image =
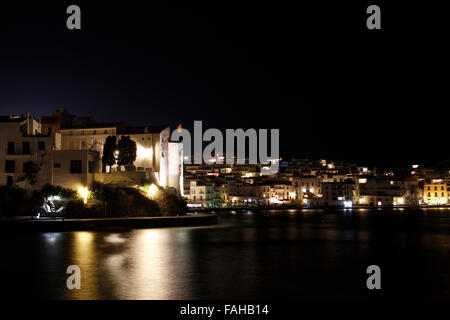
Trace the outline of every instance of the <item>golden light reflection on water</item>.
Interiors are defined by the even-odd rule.
[[[153,230],[143,230],[134,238],[134,242],[132,248],[132,266],[133,280],[140,283],[133,283],[135,288],[134,295],[134,299],[172,299],[176,298],[175,291],[179,281],[184,275],[181,266],[182,260],[186,259],[187,255],[183,256],[183,249],[179,247],[177,238],[173,236],[183,230],[165,229],[155,229]]]
[[[386,228],[381,223],[392,223],[393,214],[372,216],[359,211],[353,216],[341,215],[322,215],[303,213],[301,217],[282,214],[279,221],[270,216],[274,224],[250,225],[247,215],[241,217],[241,223],[232,216],[219,226],[85,232],[48,232],[37,235],[35,242],[26,237],[20,251],[27,263],[36,254],[35,266],[37,283],[29,295],[40,298],[89,299],[204,299],[239,298],[277,295],[280,291],[306,297],[314,290],[324,271],[333,273],[329,279],[335,278],[340,287],[343,282],[339,270],[348,270],[347,275],[354,272],[354,264],[364,264],[374,258],[392,261],[403,271],[412,262],[419,261],[418,272],[428,267],[434,274],[429,283],[422,282],[423,292],[434,292],[435,297],[447,297],[450,284],[448,273],[450,244],[448,211],[429,210],[427,214],[417,215],[412,212],[395,212],[396,221],[404,223]],[[72,263],[81,267],[81,290],[69,290],[65,287],[67,276],[65,270]],[[9,272],[13,275],[18,251],[4,244],[3,251],[11,250],[4,263],[10,263]],[[324,290],[333,297],[343,293],[328,286]],[[310,277],[311,270],[319,270]],[[285,283],[292,286],[286,291]],[[397,273],[401,278],[403,273]]]
[[[97,253],[95,246],[96,234],[92,232],[86,232],[73,232],[72,245],[71,264],[78,265],[81,271],[81,289],[77,290],[66,290],[66,299],[99,299],[98,282]]]
[[[82,277],[80,290],[66,290],[65,299],[180,299],[189,295],[190,285],[185,285],[186,280],[185,273],[192,267],[188,248],[189,244],[189,231],[183,228],[135,230],[128,232],[116,233],[74,232],[71,245],[71,263],[80,266]]]

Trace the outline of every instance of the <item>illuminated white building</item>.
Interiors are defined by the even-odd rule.
[[[216,190],[213,183],[208,183],[192,180],[194,181],[190,181],[189,192],[185,196],[188,202],[188,206],[192,208],[200,208],[217,207],[221,206],[221,202],[220,191]]]
[[[54,131],[48,131],[43,135],[41,131],[41,124],[28,114],[24,116],[6,116],[0,117],[0,185],[14,186],[26,189],[39,189],[46,184],[53,184],[77,190],[86,187],[92,182],[94,170],[98,164],[98,153],[87,150],[79,150],[65,151],[61,150],[61,133]],[[32,182],[24,176],[30,163],[37,169]]]
[[[182,178],[182,170],[178,169],[182,162],[179,158],[180,154],[180,149],[173,143],[172,150],[175,154],[171,159],[177,162],[172,164],[172,177],[169,179],[169,150],[170,126],[130,126],[123,123],[104,123],[100,124],[96,123],[91,116],[79,118],[69,114],[63,109],[57,109],[51,117],[45,117],[45,129],[50,131],[57,131],[61,133],[61,150],[88,150],[98,152],[101,160],[103,151],[103,147],[108,136],[116,136],[118,141],[121,136],[129,136],[136,144],[136,158],[134,165],[136,171],[146,172],[149,177],[155,179],[159,185],[173,187],[182,192],[182,188],[180,188],[180,182]],[[114,166],[110,169],[114,171],[125,171],[123,167]],[[109,167],[103,167],[102,172],[109,172]]]
[[[32,189],[39,188],[46,183],[54,184],[73,189],[85,188],[92,184],[94,180],[102,182],[115,181],[142,181],[141,177],[153,179],[162,186],[174,187],[183,194],[183,177],[182,162],[183,156],[182,143],[169,142],[170,134],[170,126],[144,126],[140,127],[128,126],[122,123],[96,124],[91,116],[80,118],[69,114],[63,109],[57,109],[51,116],[43,117],[44,123],[41,124],[38,120],[29,116],[6,116],[0,117],[0,146],[2,150],[0,154],[0,185],[16,185],[20,187]],[[102,168],[101,158],[105,141],[108,136],[116,136],[118,141],[123,136],[128,136],[137,144],[137,154],[133,172],[123,172],[125,168],[114,166],[113,170],[117,172],[117,176],[101,174],[110,168]],[[26,163],[30,161],[36,163],[39,168],[36,181],[32,186],[23,179]]]

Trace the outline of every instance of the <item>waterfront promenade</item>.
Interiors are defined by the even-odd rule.
[[[189,214],[184,216],[143,217],[128,217],[106,218],[84,219],[47,218],[41,218],[25,217],[18,219],[6,219],[0,220],[0,231],[4,232],[11,231],[75,231],[120,228],[142,228],[165,227],[194,226],[217,224],[217,217],[213,214]]]

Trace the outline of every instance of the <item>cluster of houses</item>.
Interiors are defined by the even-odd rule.
[[[181,143],[170,141],[170,126],[131,126],[125,123],[97,123],[91,115],[84,117],[79,117],[69,113],[64,108],[58,108],[50,116],[42,116],[41,121],[29,114],[0,116],[0,186],[14,186],[30,190],[40,188],[47,183],[76,190],[87,190],[95,181],[128,186],[137,185],[145,181],[155,181],[160,185],[174,188],[181,193],[183,189],[183,152]],[[111,167],[103,165],[102,160],[103,145],[108,136],[114,136],[118,139],[122,136],[128,136],[136,142],[136,159],[131,169],[115,165]],[[30,179],[30,167],[34,178]]]
[[[427,169],[415,164],[408,168],[392,170],[365,167],[347,163],[336,163],[323,160],[294,159],[290,161],[279,160],[279,171],[275,174],[264,174],[260,164],[220,164],[216,162],[205,164],[183,164],[183,144],[170,140],[170,126],[131,126],[125,123],[97,123],[91,115],[81,117],[68,113],[64,108],[58,108],[51,115],[43,116],[40,121],[29,114],[0,116],[0,186],[14,186],[31,190],[50,184],[85,192],[95,181],[123,186],[136,186],[148,181],[175,189],[180,195],[184,196],[191,208],[204,208],[293,205],[307,207],[344,207],[367,206],[375,207],[394,206],[444,206],[450,204],[450,177],[448,168]],[[109,167],[102,164],[102,151],[108,136],[129,136],[136,144],[136,159],[132,168],[115,165]]]
[[[415,164],[408,168],[393,170],[370,168],[347,163],[335,163],[324,160],[294,159],[290,161],[280,161],[280,170],[277,174],[268,176],[261,174],[260,165],[237,165],[217,164],[189,165],[185,166],[184,193],[191,208],[220,207],[272,206],[291,205],[306,207],[378,207],[431,206],[443,206],[450,203],[450,177],[448,169],[425,169]]]

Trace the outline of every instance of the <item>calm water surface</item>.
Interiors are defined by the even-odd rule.
[[[325,211],[321,210],[245,212],[235,214],[231,212],[220,214],[218,226],[199,227],[77,232],[0,234],[0,268],[2,279],[2,297],[17,299],[208,299],[303,298],[367,298],[382,297],[393,299],[400,297],[429,298],[450,298],[450,209],[428,209],[424,210],[378,210]],[[382,273],[382,291],[375,293],[366,289],[366,267],[372,264],[380,265]],[[67,290],[66,285],[66,267],[73,264],[80,266],[82,274],[81,290]]]

